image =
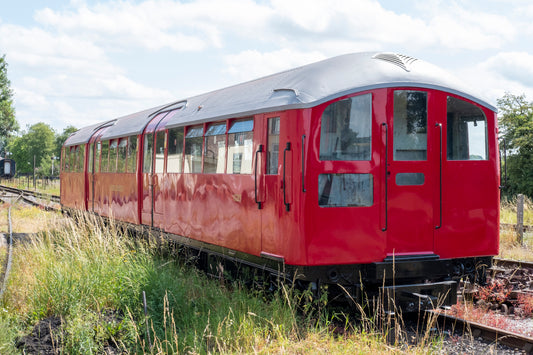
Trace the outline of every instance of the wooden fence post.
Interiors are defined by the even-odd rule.
[[[523,237],[524,229],[523,225],[524,221],[524,195],[522,194],[518,194],[517,199],[517,223],[516,227],[518,234],[518,241],[521,246],[523,245]]]

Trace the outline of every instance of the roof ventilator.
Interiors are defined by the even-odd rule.
[[[375,55],[371,58],[378,59],[389,62],[398,66],[408,72],[410,71],[410,65],[416,61],[417,61],[417,59],[412,57],[400,54],[383,52]]]

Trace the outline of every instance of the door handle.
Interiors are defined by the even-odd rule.
[[[291,144],[292,143],[288,142],[286,144],[286,148],[284,149],[283,158],[283,198],[287,213],[289,210],[290,212],[290,203],[287,202],[286,193],[286,152],[291,150]]]
[[[439,230],[442,226],[442,198],[443,194],[442,179],[442,155],[443,151],[442,146],[442,125],[441,123],[437,123],[436,122],[435,127],[439,128],[439,225],[434,227]]]
[[[258,149],[255,153],[255,166],[254,181],[255,201],[258,205],[258,209],[262,209],[262,203],[258,198],[258,172],[258,154],[263,152],[263,144],[259,145]]]
[[[385,222],[384,227],[381,228],[383,232],[387,231],[388,227],[388,127],[387,123],[382,123],[382,128],[385,134],[385,138],[384,167],[384,175],[383,177],[385,186],[384,199],[384,208]]]

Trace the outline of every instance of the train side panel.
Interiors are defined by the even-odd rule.
[[[138,185],[136,174],[132,173],[96,173],[94,176],[94,212],[107,217],[112,217],[118,220],[137,224],[139,223],[138,216],[138,199],[137,197]]]

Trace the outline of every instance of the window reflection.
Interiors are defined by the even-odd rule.
[[[482,110],[478,107],[465,101],[452,97],[448,97],[447,102],[447,156],[448,160],[486,160],[488,156],[488,150],[486,118]]]
[[[371,94],[366,94],[335,102],[330,105],[324,110],[321,123],[320,160],[371,160],[371,142],[372,98]]]

